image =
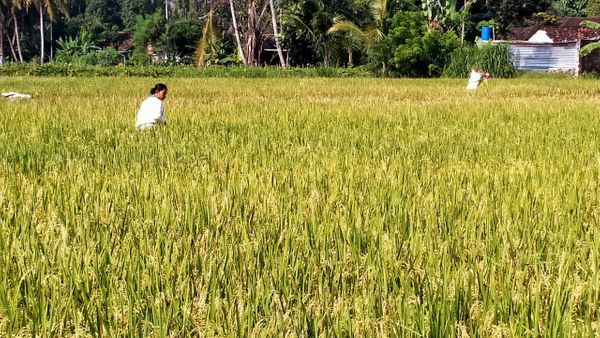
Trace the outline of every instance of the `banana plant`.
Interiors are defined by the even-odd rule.
[[[422,8],[428,22],[428,27],[431,28],[439,26],[440,22],[445,18],[445,15],[449,6],[448,2],[453,2],[455,7],[456,3],[456,0],[445,1],[439,0],[424,0],[422,3]]]
[[[461,22],[461,41],[464,41],[465,22],[471,7],[478,0],[463,0],[462,6],[458,10],[459,0],[424,0],[422,4],[422,8],[428,22],[428,27],[430,30],[437,29],[441,30],[448,19],[456,19]]]
[[[598,42],[593,42],[585,46],[580,49],[580,55],[585,56],[589,55],[591,53],[595,50],[599,48],[600,48],[600,41],[596,41]],[[595,22],[589,21],[585,20],[587,21],[582,21],[580,24],[581,26],[593,29],[600,30],[600,24]]]
[[[57,41],[59,53],[68,56],[83,56],[95,51],[100,50],[100,48],[94,44],[94,40],[92,34],[88,31],[82,28],[80,32],[76,37],[60,38]]]

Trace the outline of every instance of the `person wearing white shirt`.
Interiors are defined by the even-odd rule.
[[[142,102],[141,106],[137,114],[136,123],[136,129],[142,130],[152,128],[158,125],[162,125],[166,124],[166,120],[164,112],[164,101],[167,96],[168,90],[166,85],[158,82],[150,91],[151,96]]]
[[[466,89],[470,92],[475,92],[481,83],[481,82],[486,80],[490,78],[491,77],[489,73],[485,73],[481,71],[477,68],[472,68],[471,71]]]
[[[478,87],[481,81],[482,77],[483,74],[475,69],[474,67],[471,71],[468,81],[467,87],[466,87],[468,91],[472,92],[476,90]]]

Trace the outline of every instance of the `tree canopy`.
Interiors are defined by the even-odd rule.
[[[453,48],[474,41],[478,33],[478,24],[493,20],[499,35],[541,13],[557,16],[580,16],[600,14],[598,0],[310,0],[0,0],[0,55],[7,61],[49,61],[61,53],[60,39],[77,43],[84,31],[86,41],[100,49],[93,53],[109,50],[112,58],[117,48],[133,62],[149,62],[153,58],[162,62],[191,63],[209,65],[245,64],[249,66],[280,65],[364,66],[402,75],[435,76]]]

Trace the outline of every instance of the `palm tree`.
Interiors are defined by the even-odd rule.
[[[344,37],[348,35],[339,35],[327,34],[336,17],[335,12],[336,8],[326,5],[323,0],[313,0],[309,2],[311,10],[308,16],[304,16],[291,13],[284,14],[288,24],[295,28],[307,38],[316,54],[320,56],[325,67],[330,66],[334,60],[335,56],[336,47],[347,45]]]
[[[273,30],[274,38],[276,45],[276,49],[277,49],[280,60],[281,65],[284,69],[286,67],[286,63],[281,46],[278,27],[276,17],[276,13],[275,9],[274,0],[270,0],[269,3],[271,13]]]
[[[45,48],[44,25],[44,9],[48,14],[50,20],[54,20],[55,14],[58,12],[67,13],[67,0],[20,0],[23,1],[26,7],[33,5],[37,8],[39,13],[40,19],[40,62],[43,63],[45,58]]]
[[[246,59],[243,51],[239,32],[237,22],[236,14],[233,0],[229,0],[230,11],[231,13],[232,23],[234,31],[234,35],[236,40],[236,45],[238,53],[238,56],[243,63],[246,64]]]
[[[9,45],[13,54],[13,58],[21,63],[24,63],[20,41],[20,37],[18,21],[16,14],[17,11],[23,8],[27,4],[26,0],[1,0],[2,5],[6,7],[7,11],[10,11],[10,14],[13,21],[13,37],[12,42],[9,38]],[[16,42],[16,52],[13,46]],[[6,17],[4,23],[5,25],[7,22]]]
[[[3,45],[4,39],[5,25],[6,19],[5,15],[6,7],[4,1],[0,1],[0,65],[4,63],[4,43]]]
[[[388,0],[371,0],[371,13],[374,20],[372,25],[362,28],[350,21],[343,18],[336,18],[335,22],[332,27],[328,30],[328,34],[332,34],[338,32],[344,32],[349,34],[350,38],[357,40],[366,46],[367,50],[372,52],[385,37],[387,33],[387,22],[391,14],[388,10]],[[382,73],[387,75],[387,62],[385,56],[381,59]]]
[[[203,67],[207,65],[207,59],[214,59],[217,53],[217,47],[219,40],[217,32],[215,28],[214,21],[214,9],[210,7],[203,30],[202,35],[195,52],[196,63],[198,67]]]

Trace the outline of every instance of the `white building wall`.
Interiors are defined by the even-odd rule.
[[[577,74],[579,66],[579,61],[578,46],[576,42],[570,43],[553,44],[547,43],[509,43],[514,56],[514,63],[517,68],[521,70],[559,71],[570,72]]]

